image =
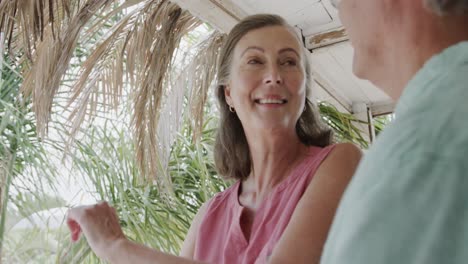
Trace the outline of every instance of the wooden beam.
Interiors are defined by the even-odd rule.
[[[353,111],[353,116],[358,120],[363,122],[365,123],[355,122],[354,121],[354,125],[361,131],[361,134],[364,134],[364,138],[368,143],[372,143],[373,139],[372,127],[371,122],[372,124],[372,118],[370,112],[370,110],[365,102],[358,102],[360,103],[355,103],[352,105]]]
[[[208,0],[211,2],[226,13],[237,20],[238,21],[242,20],[245,17],[249,15],[231,0]]]
[[[393,113],[395,108],[395,104],[393,101],[389,100],[389,101],[380,102],[371,104],[370,107],[369,107],[372,113],[372,116],[375,117],[388,114],[392,114]]]
[[[331,45],[341,42],[346,41],[349,39],[344,28],[340,27],[342,28],[340,28],[325,32],[309,36],[306,36],[306,45],[309,50],[311,50]]]
[[[369,127],[370,143],[373,143],[376,139],[376,133],[374,124],[374,120],[372,111],[369,107],[367,113],[368,114],[368,118],[369,122],[368,127]]]

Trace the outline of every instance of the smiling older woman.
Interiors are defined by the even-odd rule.
[[[188,233],[179,258],[129,242],[122,233],[114,210],[105,203],[93,206],[70,209],[69,224],[75,239],[83,231],[92,249],[101,257],[115,263],[193,263],[197,261],[212,263],[318,263],[338,203],[361,157],[361,151],[352,144],[331,145],[332,137],[331,130],[322,124],[313,105],[306,98],[310,93],[311,75],[306,52],[295,32],[282,18],[274,15],[254,15],[246,18],[232,29],[222,51],[218,77],[217,97],[220,104],[221,118],[215,149],[215,159],[218,172],[225,177],[237,179],[236,183],[224,192],[218,194],[201,207]]]

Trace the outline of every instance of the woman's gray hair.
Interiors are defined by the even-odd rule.
[[[249,32],[253,30],[271,26],[283,26],[290,29],[293,34],[294,30],[284,19],[276,15],[264,14],[260,14],[247,17],[238,23],[230,32],[221,51],[217,77],[217,84],[216,93],[219,105],[220,115],[220,120],[214,150],[214,156],[216,168],[219,174],[227,178],[245,180],[251,172],[252,166],[250,151],[243,127],[240,120],[235,112],[231,112],[226,100],[224,91],[229,80],[234,49],[241,38]],[[333,140],[333,135],[332,131],[321,119],[317,108],[310,100],[306,99],[305,108],[296,125],[296,132],[299,139],[304,145],[324,147],[330,145]],[[302,51],[305,62],[306,96],[310,96],[312,80],[310,63],[307,60],[306,50],[303,47]],[[295,35],[300,43],[301,40]]]
[[[447,15],[468,15],[468,0],[425,0],[426,5],[433,11],[437,14],[442,16]]]

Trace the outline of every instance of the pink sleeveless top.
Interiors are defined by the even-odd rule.
[[[297,204],[307,188],[318,167],[332,149],[334,145],[323,148],[310,146],[308,156],[292,171],[290,175],[277,185],[257,209],[251,230],[249,242],[245,237],[240,225],[240,220],[244,207],[238,202],[239,181],[226,190],[216,195],[209,201],[206,213],[200,226],[196,241],[194,259],[214,264],[247,263],[266,263],[274,248],[288,224]]]

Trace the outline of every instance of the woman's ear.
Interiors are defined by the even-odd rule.
[[[230,86],[229,85],[229,84],[225,86],[224,91],[226,103],[230,106],[234,106],[232,104],[232,99],[230,94],[231,90]]]

